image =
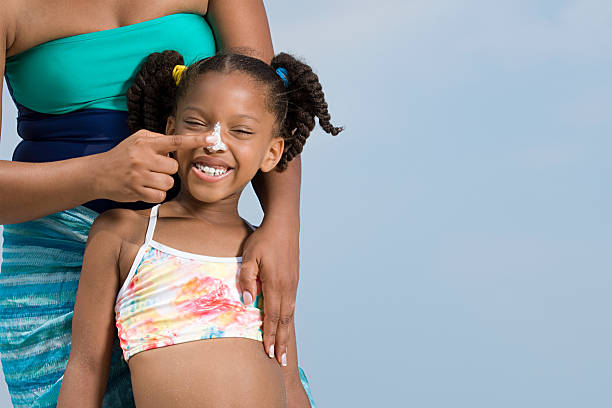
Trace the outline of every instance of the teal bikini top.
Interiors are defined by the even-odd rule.
[[[178,13],[126,26],[61,38],[43,43],[6,59],[5,74],[15,102],[39,113],[62,114],[85,108],[95,108],[127,111],[126,93],[146,56],[153,52],[174,49],[183,55],[186,65],[215,54],[216,49],[214,37],[210,27],[202,15],[189,13]]]

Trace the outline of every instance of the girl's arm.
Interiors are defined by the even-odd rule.
[[[114,308],[119,282],[118,260],[121,247],[121,239],[113,231],[118,221],[114,211],[110,210],[98,216],[91,227],[84,255],[83,265],[76,298],[72,326],[72,342],[69,359],[59,394],[58,407],[101,407],[108,379],[112,343],[116,335]]]

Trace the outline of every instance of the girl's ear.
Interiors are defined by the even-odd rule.
[[[173,116],[169,116],[167,120],[165,133],[166,135],[170,135],[175,133],[175,117]],[[168,152],[168,157],[174,158],[174,152]]]
[[[175,132],[175,117],[173,116],[169,116],[167,120],[166,127],[166,132],[164,132],[168,135],[176,133]]]
[[[273,139],[270,145],[268,150],[265,154],[264,159],[261,164],[260,169],[263,172],[269,172],[277,165],[281,158],[284,150],[284,140],[281,136]]]

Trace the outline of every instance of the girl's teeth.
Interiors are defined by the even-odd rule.
[[[227,172],[227,169],[218,169],[206,166],[203,166],[197,163],[195,165],[197,169],[207,174],[212,176],[216,176],[221,175]]]

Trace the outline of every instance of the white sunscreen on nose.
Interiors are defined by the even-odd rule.
[[[214,126],[213,132],[212,134],[216,139],[215,138],[215,143],[213,146],[209,146],[208,149],[216,151],[226,149],[226,145],[223,142],[221,138],[221,127],[219,122],[217,122]]]

